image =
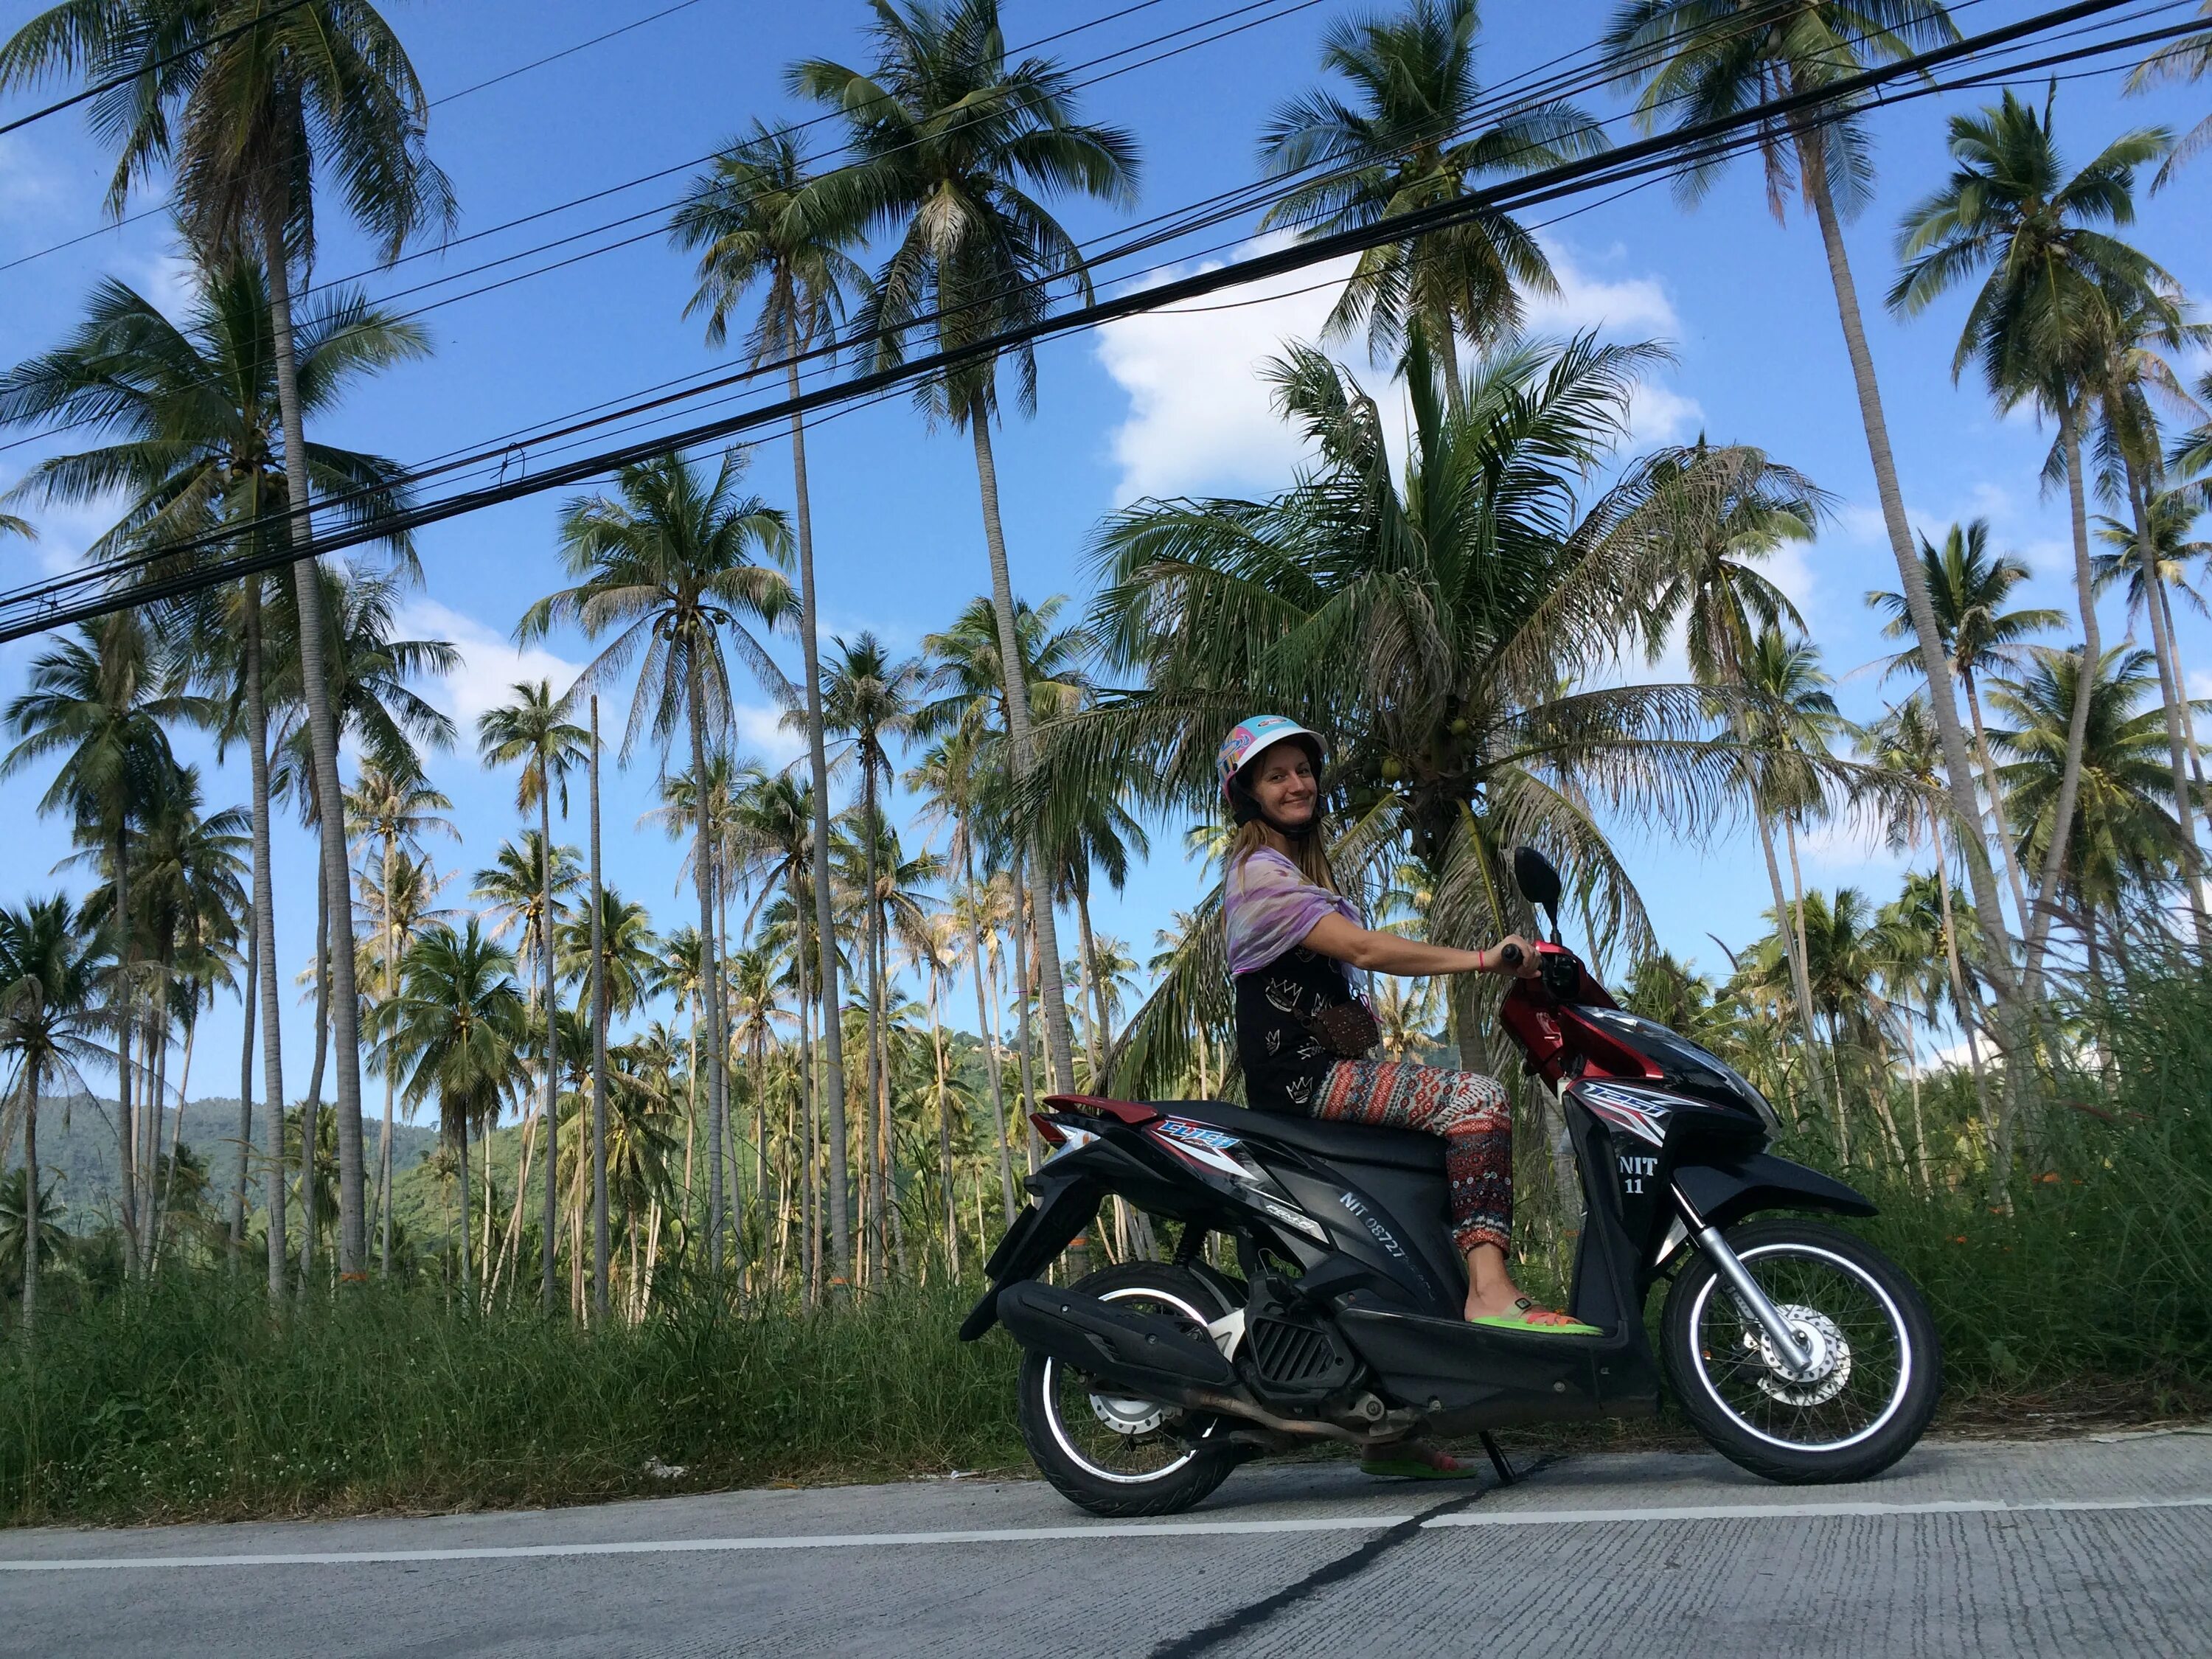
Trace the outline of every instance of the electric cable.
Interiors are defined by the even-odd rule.
[[[64,604],[61,594],[113,579],[113,567],[97,567],[0,596],[0,641],[130,606],[147,604],[585,480],[668,450],[692,448],[759,426],[887,390],[1024,345],[1297,270],[1387,242],[1403,241],[1498,207],[1553,200],[1638,173],[1658,173],[1758,145],[1765,124],[1793,117],[1830,123],[1854,113],[1853,100],[1891,83],[2118,9],[2125,0],[2079,0],[2066,6],[1679,130],[1541,171],[1508,185],[1413,211],[1377,226],[1363,226],[1039,319],[912,361],[687,429],[568,462],[532,478],[455,495],[313,539],[303,547],[266,550]],[[2006,67],[2014,76],[2194,31],[2187,25],[2121,40],[2098,41]],[[234,541],[254,528],[251,524],[150,553],[138,565],[169,561],[198,547]],[[1953,88],[1929,76],[1909,95],[1925,96]]]
[[[255,29],[308,3],[308,0],[283,0],[268,11],[127,73],[95,84],[58,101],[0,125],[1,137],[166,69]]]

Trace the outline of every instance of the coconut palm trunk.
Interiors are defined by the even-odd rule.
[[[143,1265],[137,1250],[137,1159],[133,1048],[136,1027],[130,896],[128,827],[119,817],[112,841],[112,866],[113,873],[113,925],[116,932],[118,1036],[117,1057],[118,1093],[117,1127],[119,1168],[119,1198],[126,1268],[135,1274]]]
[[[835,938],[833,902],[825,873],[830,836],[830,792],[821,696],[811,520],[803,416],[794,409],[791,420],[796,529],[801,586],[800,629],[805,681],[805,707],[812,793],[813,836],[817,873],[815,884],[816,924],[821,940]],[[822,1051],[830,1123],[830,1194],[831,1249],[838,1273],[850,1275],[851,1243],[846,1198],[848,1178],[844,1151],[844,1072],[841,1031],[835,1018],[823,1021]],[[837,968],[832,951],[822,951],[820,996],[825,1009],[837,1006]],[[797,336],[787,330],[787,383],[793,401],[799,396]]]
[[[388,1062],[385,1068],[383,1109],[378,1158],[377,1212],[379,1231],[379,1276],[388,1280],[391,1270],[391,1213],[396,1063]],[[388,833],[384,838],[382,855],[385,995],[388,1003],[398,994],[397,931],[392,907],[397,837]]]
[[[2085,671],[2077,677],[2059,787],[2044,860],[2036,884],[2034,911],[2025,921],[2024,993],[2032,1004],[2040,1004],[2042,957],[2057,902],[2078,798],[2086,738],[2095,686],[2094,665],[2101,660],[2101,641],[2089,544],[2077,402],[2070,394],[2059,400],[2060,438],[2066,469],[2077,605],[2083,635],[2082,657]]]
[[[40,1090],[42,1079],[40,1063],[34,1054],[24,1072],[23,1165],[26,1193],[23,1219],[24,1272],[21,1289],[21,1328],[24,1345],[29,1346],[37,1309],[40,1243],[40,1179],[36,1127]]]
[[[590,757],[589,804],[591,932],[592,1131],[594,1311],[603,1322],[607,1314],[610,1245],[607,1179],[607,1055],[608,999],[602,905],[600,758],[597,696],[589,699]],[[634,1216],[632,1219],[633,1283],[635,1278]]]
[[[979,1026],[983,1035],[994,1133],[996,1138],[1005,1224],[1011,1226],[1017,1213],[1000,1063],[998,1025],[985,1006],[987,961],[980,926],[971,908],[969,928],[970,956],[975,984]],[[972,889],[972,867],[966,872]]]
[[[1965,842],[1966,861],[1981,928],[1989,947],[1987,969],[2003,1004],[2009,1006],[2018,995],[1995,876],[1982,833],[1974,769],[1954,701],[1948,693],[1950,676],[1925,578],[1905,514],[1887,422],[1838,216],[1826,179],[1818,131],[1808,129],[1798,137],[1800,176],[1818,223],[1852,374],[1884,524],[1899,574],[1901,589],[1919,651],[1943,754],[1947,785]],[[2008,1068],[2008,1095],[2016,1088],[2016,1068]]]
[[[539,960],[544,1046],[541,1085],[542,1109],[548,1134],[541,1212],[543,1235],[541,1301],[549,1314],[559,1306],[556,1280],[558,1184],[557,1088],[558,1083],[557,1007],[552,935],[554,916],[551,881],[553,854],[550,823],[552,777],[541,775],[539,781],[540,832],[540,888],[536,933]]]
[[[330,950],[331,1036],[336,1051],[337,1135],[339,1172],[338,1267],[342,1275],[360,1273],[365,1255],[363,1158],[356,991],[349,902],[340,902],[330,924],[336,947]],[[337,720],[331,702],[318,561],[293,565],[297,607],[301,676],[317,794],[325,805],[319,824],[322,872],[327,892],[349,901],[343,796],[338,773]],[[294,340],[282,178],[271,175],[272,199],[259,214],[269,285],[275,366],[284,442],[292,548],[296,551],[313,544],[308,465]]]
[[[1784,919],[1790,915],[1789,896],[1783,883],[1770,825],[1763,811],[1754,811],[1773,897],[1778,922],[1806,1041],[1807,1066],[1811,1074],[1810,1085],[1817,1096],[1822,1087],[1817,1056],[1819,1045],[1814,1022],[1808,968],[1799,943],[1797,928]]]
[[[883,1159],[878,1102],[884,1079],[883,1012],[880,960],[877,946],[881,919],[877,897],[879,876],[875,772],[872,756],[862,746],[862,826],[865,878],[861,945],[866,957],[866,1023],[867,1109],[863,1133],[864,1148],[863,1202],[870,1221],[866,1243],[869,1282],[880,1286],[884,1274],[887,1174]]]
[[[975,410],[969,416],[990,571],[1013,774],[1024,775],[1034,763],[1024,660],[1019,647],[1015,607],[1002,525],[988,410]],[[1031,848],[1024,862],[1034,882],[1032,908],[1038,955],[1038,992],[1052,1090],[1056,1092],[1073,1091],[1073,1035],[1064,995],[1048,862]]]
[[[726,1100],[721,972],[717,941],[714,891],[715,864],[707,767],[703,675],[694,653],[686,671],[695,815],[694,877],[699,900],[702,963],[700,994],[705,1014],[705,1045],[708,1067],[707,1137],[708,1267],[718,1279],[723,1267],[723,1154]]]
[[[245,696],[250,765],[252,908],[258,951],[255,982],[264,1073],[263,1096],[270,1115],[270,1152],[266,1163],[266,1227],[268,1288],[272,1300],[283,1295],[287,1257],[285,1234],[286,1211],[282,1133],[285,1096],[283,1085],[281,1026],[274,940],[270,783],[268,759],[266,691],[264,681],[260,578],[246,578],[244,624]]]
[[[2027,1031],[1995,873],[1982,830],[1972,763],[1949,684],[1949,672],[1925,578],[1905,514],[1885,414],[1835,204],[1829,191],[1818,131],[1807,128],[1798,137],[1801,179],[1818,222],[1852,373],[1881,512],[1920,656],[1943,757],[1945,777],[1962,844],[1978,920],[1986,945],[1984,969],[1997,995],[1998,1047],[2009,1059],[2002,1072],[1999,1150],[1991,1171],[1992,1191],[2002,1206],[2010,1180],[2010,1129],[2020,1110]]]
[[[331,892],[327,881],[319,882],[316,925],[315,991],[313,1011],[315,1038],[307,1092],[299,1115],[301,1139],[299,1174],[302,1225],[299,1249],[299,1293],[304,1297],[309,1285],[319,1217],[313,1166],[331,1028]]]
[[[238,1164],[231,1194],[226,1249],[228,1267],[234,1273],[245,1235],[253,1128],[253,1068],[260,933],[258,915],[249,901],[245,981],[241,988],[241,1018],[240,1085],[237,1135]]]
[[[1972,994],[1963,970],[1954,913],[1954,900],[1946,854],[1938,829],[1935,842],[1936,866],[1948,974],[1970,1062],[1970,1068],[1986,1143],[1994,1158],[1996,1120],[1991,1107],[1978,1033],[1978,1001]]]
[[[2032,925],[2030,910],[1998,777],[1990,750],[1976,681],[1971,673],[1960,677],[1967,703],[1977,761],[2004,866],[2021,937],[2025,939]]]

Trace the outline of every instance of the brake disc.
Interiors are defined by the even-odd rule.
[[[1089,1397],[1091,1407],[1097,1419],[1114,1432],[1132,1437],[1150,1433],[1162,1426],[1170,1409],[1158,1402],[1131,1397],[1115,1397],[1093,1392]]]
[[[1840,1394],[1848,1383],[1853,1369],[1850,1346],[1832,1319],[1819,1310],[1799,1304],[1781,1304],[1777,1308],[1796,1337],[1813,1349],[1812,1364],[1803,1374],[1791,1372],[1769,1336],[1754,1326],[1746,1331],[1746,1346],[1755,1348],[1765,1369],[1755,1380],[1757,1387],[1771,1398],[1794,1407],[1808,1407],[1826,1404]]]

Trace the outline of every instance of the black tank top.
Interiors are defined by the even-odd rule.
[[[1354,1000],[1343,966],[1336,960],[1300,945],[1260,968],[1235,977],[1237,1047],[1251,1109],[1304,1115],[1310,1110],[1322,1078],[1340,1057],[1325,1048],[1297,1016]]]

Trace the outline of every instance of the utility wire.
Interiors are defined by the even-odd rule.
[[[257,526],[242,526],[159,550],[118,567],[95,568],[0,596],[0,641],[187,592],[583,481],[665,452],[697,447],[757,427],[874,394],[1030,344],[1429,233],[1492,210],[1558,199],[1640,173],[1655,174],[1757,146],[1765,124],[1791,118],[1832,123],[1854,112],[1851,100],[1911,76],[1923,82],[1890,103],[1951,89],[1928,72],[2119,8],[2126,0],[2079,0],[2066,6],[1669,133],[1656,135],[1601,155],[1580,158],[1484,191],[1127,294],[684,430],[564,463],[537,477],[454,495],[315,538],[304,547],[267,550],[213,564],[164,572],[144,582],[68,601],[71,592],[112,581],[119,568],[153,567],[204,547],[236,540]],[[2186,25],[2122,40],[2094,42],[2009,67],[2014,75],[2194,32]]]
[[[1670,48],[1664,42],[1648,49],[1647,61],[1604,59],[1602,43],[1589,43],[1518,74],[1489,89],[1458,128],[1442,135],[1427,134],[1408,135],[1407,148],[1425,142],[1449,143],[1472,135],[1495,114],[1508,113],[1541,104],[1557,102],[1638,71],[1663,58]],[[1085,270],[1164,244],[1173,237],[1224,222],[1249,210],[1268,205],[1296,189],[1360,172],[1359,165],[1340,167],[1302,185],[1295,175],[1257,180],[1123,228],[1122,233],[1151,226],[1165,227],[1154,234],[1086,257]],[[451,304],[500,290],[541,275],[582,263],[586,259],[657,238],[663,230],[658,222],[653,229],[526,271],[519,272],[459,294],[448,295],[382,321],[410,320]],[[672,203],[545,244],[453,272],[379,297],[380,303],[440,286],[586,237],[644,218],[659,219],[659,215],[678,204]],[[1249,4],[1075,66],[1073,73],[1214,24],[1260,8],[1255,4]],[[1276,17],[1255,20],[1203,40],[1188,41],[1170,52],[1077,84],[1079,88],[1212,43],[1259,23],[1275,21],[1288,13],[1278,13]],[[59,424],[0,445],[0,454],[43,441],[57,434],[95,422],[88,419]],[[1730,21],[1726,35],[1735,38],[1766,27],[1772,20],[1771,12],[1753,11]],[[512,451],[532,427],[526,426],[481,442],[479,449],[497,443],[501,455]],[[627,395],[638,398],[681,384],[684,380],[719,372],[711,367]],[[700,395],[762,371],[757,368],[735,378],[726,374],[696,389]],[[1594,65],[1551,75],[1545,72],[1577,58],[1599,58]],[[1242,238],[1180,256],[1182,261],[1202,257],[1232,246]],[[429,458],[424,465],[437,472],[452,470],[434,465],[463,451],[453,451]],[[1627,113],[1606,118],[1593,124],[1597,130],[1632,118]],[[609,399],[574,412],[580,416],[611,406],[623,399]],[[2170,9],[2191,0],[2165,0],[2152,10]],[[1979,3],[1984,0],[1964,0],[1952,8],[1954,14]],[[1693,94],[1683,94],[1662,101],[1658,107],[1685,100]],[[938,315],[917,319],[911,327],[941,320]],[[1494,160],[1493,165],[1510,164],[1516,157],[1510,155]],[[1090,25],[1077,25],[1060,33],[1069,35]],[[1109,16],[1119,16],[1144,8],[1139,4]],[[1133,275],[1139,278],[1164,267],[1157,266]],[[1003,296],[994,295],[977,303],[992,304]],[[424,256],[419,252],[404,257],[399,263]],[[1316,0],[1308,0],[1291,9],[1303,9]],[[1865,37],[1844,41],[1845,46],[1859,44]],[[1035,44],[1042,45],[1060,36],[1049,36]],[[613,193],[629,186],[618,185],[604,193]],[[476,236],[495,234],[496,227]],[[663,176],[665,173],[646,175],[648,179]],[[325,289],[337,285],[330,282],[318,286]],[[1186,222],[1179,225],[1173,223],[1179,216]],[[1275,0],[1260,0],[1261,5]]]

